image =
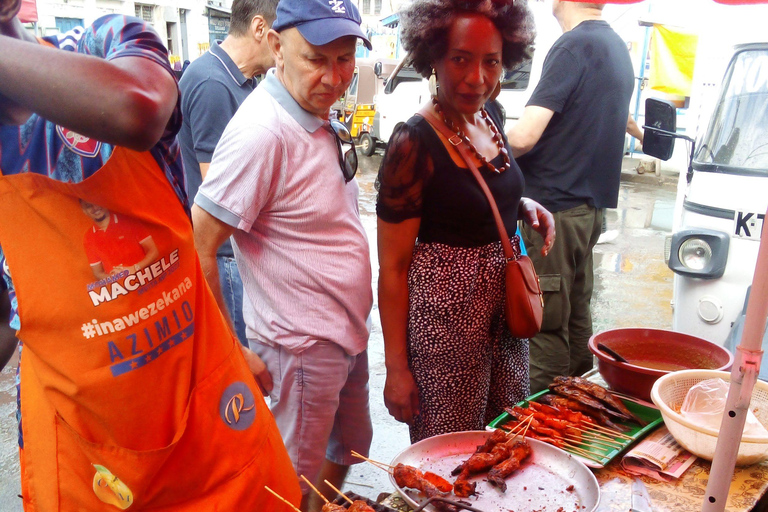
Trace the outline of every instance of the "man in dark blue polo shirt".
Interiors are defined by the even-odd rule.
[[[190,208],[210,164],[214,150],[226,126],[240,105],[255,87],[255,77],[266,72],[274,63],[267,42],[266,35],[276,16],[277,0],[235,0],[232,5],[231,25],[228,35],[221,43],[214,43],[208,52],[191,63],[184,73],[180,82],[183,122],[179,135],[187,184],[187,191]],[[242,282],[237,267],[231,242],[227,241],[218,249],[217,258],[221,290],[226,302],[232,325],[242,344],[247,346],[242,310]]]

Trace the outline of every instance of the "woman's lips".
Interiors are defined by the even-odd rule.
[[[468,103],[474,103],[482,101],[483,95],[479,94],[463,93],[459,93],[458,96],[464,101]]]

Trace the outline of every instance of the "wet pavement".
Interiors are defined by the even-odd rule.
[[[664,262],[664,239],[671,229],[676,181],[668,176],[635,175],[629,170],[623,174],[618,208],[607,212],[608,230],[616,233],[616,239],[596,247],[593,311],[595,332],[621,327],[671,328],[672,314],[670,304],[672,289],[672,273]],[[407,427],[393,420],[384,407],[382,393],[385,377],[383,343],[377,305],[374,303],[373,322],[369,353],[371,378],[370,391],[374,435],[371,458],[388,463],[409,444]],[[14,369],[7,368],[0,373],[0,512],[21,512],[18,454],[16,439]],[[361,155],[358,179],[361,191],[360,208],[362,219],[369,237],[374,274],[373,286],[375,295],[378,265],[376,256],[375,177],[382,155],[380,151],[370,159]],[[393,490],[386,473],[367,464],[353,466],[344,488],[374,499],[381,493]]]

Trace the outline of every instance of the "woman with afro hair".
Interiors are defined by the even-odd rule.
[[[490,420],[528,394],[528,340],[513,338],[504,319],[505,281],[505,256],[489,204],[479,185],[453,144],[421,115],[414,115],[393,135],[378,174],[379,305],[384,336],[387,373],[384,396],[388,410],[397,420],[409,423],[412,442],[446,432],[482,429]],[[533,39],[533,19],[524,0],[414,0],[401,15],[401,40],[416,71],[430,79],[431,102],[423,108],[460,135],[494,196],[508,233],[515,233],[518,218],[527,222],[544,237],[543,254],[554,242],[554,225],[551,214],[535,201],[521,197],[525,182],[504,136],[502,110],[495,101],[504,69],[512,69],[526,58]],[[511,244],[519,252],[519,237],[514,236]]]

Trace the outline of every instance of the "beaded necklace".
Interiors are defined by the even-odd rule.
[[[487,158],[480,153],[463,131],[457,128],[445,115],[436,97],[432,97],[432,101],[435,109],[449,129],[457,134],[457,135],[469,148],[482,165],[497,173],[503,172],[510,168],[511,162],[507,149],[505,148],[503,138],[493,122],[486,113],[485,109],[481,107],[480,114],[487,124],[492,134],[493,140],[499,149],[499,152],[503,155],[504,163],[501,167],[497,168],[493,166]]]

